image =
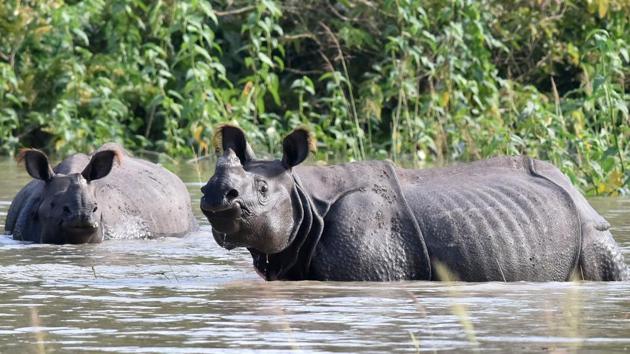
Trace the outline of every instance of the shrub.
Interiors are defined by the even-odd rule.
[[[231,120],[243,126],[257,146],[274,154],[284,133],[301,124],[312,127],[319,141],[318,160],[389,158],[411,165],[477,159],[499,154],[526,154],[554,162],[581,188],[591,194],[627,194],[630,175],[628,92],[630,20],[630,4],[621,0],[556,1],[384,0],[189,1],[105,0],[64,1],[54,0],[0,2],[0,153],[13,154],[20,146],[35,146],[61,154],[93,148],[106,141],[119,141],[134,151],[150,150],[177,156],[207,153],[213,125]]]

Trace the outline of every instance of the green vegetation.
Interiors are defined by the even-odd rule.
[[[175,157],[206,153],[214,124],[229,121],[239,122],[257,146],[275,154],[283,134],[299,124],[313,127],[319,142],[318,159],[389,158],[409,164],[440,164],[455,160],[471,160],[499,154],[526,154],[556,163],[583,190],[591,194],[629,193],[630,177],[630,119],[628,114],[630,61],[630,3],[625,0],[550,1],[392,0],[181,1],[171,0],[8,0],[0,2],[0,153],[11,154],[23,146],[37,146],[60,154],[92,148],[111,139],[125,144],[130,150],[163,152]]]

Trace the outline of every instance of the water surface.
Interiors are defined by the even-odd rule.
[[[408,282],[386,283],[298,282],[264,282],[253,271],[249,254],[241,250],[226,251],[214,244],[207,221],[197,211],[201,183],[209,177],[209,166],[182,163],[174,168],[189,187],[201,230],[185,237],[150,240],[111,240],[99,245],[34,245],[14,241],[6,236],[0,236],[0,352],[106,352],[195,353],[220,351],[240,353],[245,351],[280,352],[408,352],[443,350],[518,351],[536,352],[585,350],[621,351],[630,349],[630,283],[454,283]],[[623,248],[626,260],[630,260],[630,198],[597,198],[590,200],[595,208],[611,222],[615,237]],[[4,221],[11,199],[29,179],[22,167],[7,159],[0,159],[0,226]]]

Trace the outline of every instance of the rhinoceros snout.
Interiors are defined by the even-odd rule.
[[[79,213],[71,216],[65,219],[63,223],[63,227],[67,229],[80,230],[94,230],[99,227],[99,223],[94,214],[83,213]]]
[[[233,188],[224,188],[221,190],[212,190],[206,186],[202,190],[204,194],[200,202],[200,206],[203,211],[210,212],[216,212],[221,211],[232,208],[235,200],[239,196],[239,192]],[[208,194],[205,192],[209,190]]]

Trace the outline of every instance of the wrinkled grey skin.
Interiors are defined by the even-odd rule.
[[[609,231],[609,224],[594,210],[561,172],[550,164],[525,157],[503,157],[445,168],[414,170],[399,168],[388,162],[376,161],[353,163],[324,167],[298,166],[308,155],[308,132],[297,129],[284,140],[282,160],[268,161],[256,160],[241,129],[224,125],[220,131],[223,154],[218,160],[215,174],[202,189],[201,209],[211,223],[215,240],[224,248],[247,247],[252,255],[255,268],[266,280],[361,280],[384,281],[409,279],[436,280],[453,277],[466,281],[565,281],[575,277],[590,280],[628,280],[629,272],[618,247]]]
[[[22,155],[27,170],[34,180],[30,182],[16,195],[9,209],[5,226],[5,233],[12,234],[13,239],[43,243],[97,243],[109,238],[141,238],[182,235],[197,227],[190,205],[189,193],[181,180],[169,171],[153,163],[129,156],[119,145],[111,143],[104,145],[91,155],[77,154],[67,157],[52,170],[45,154],[35,150],[26,150]]]

